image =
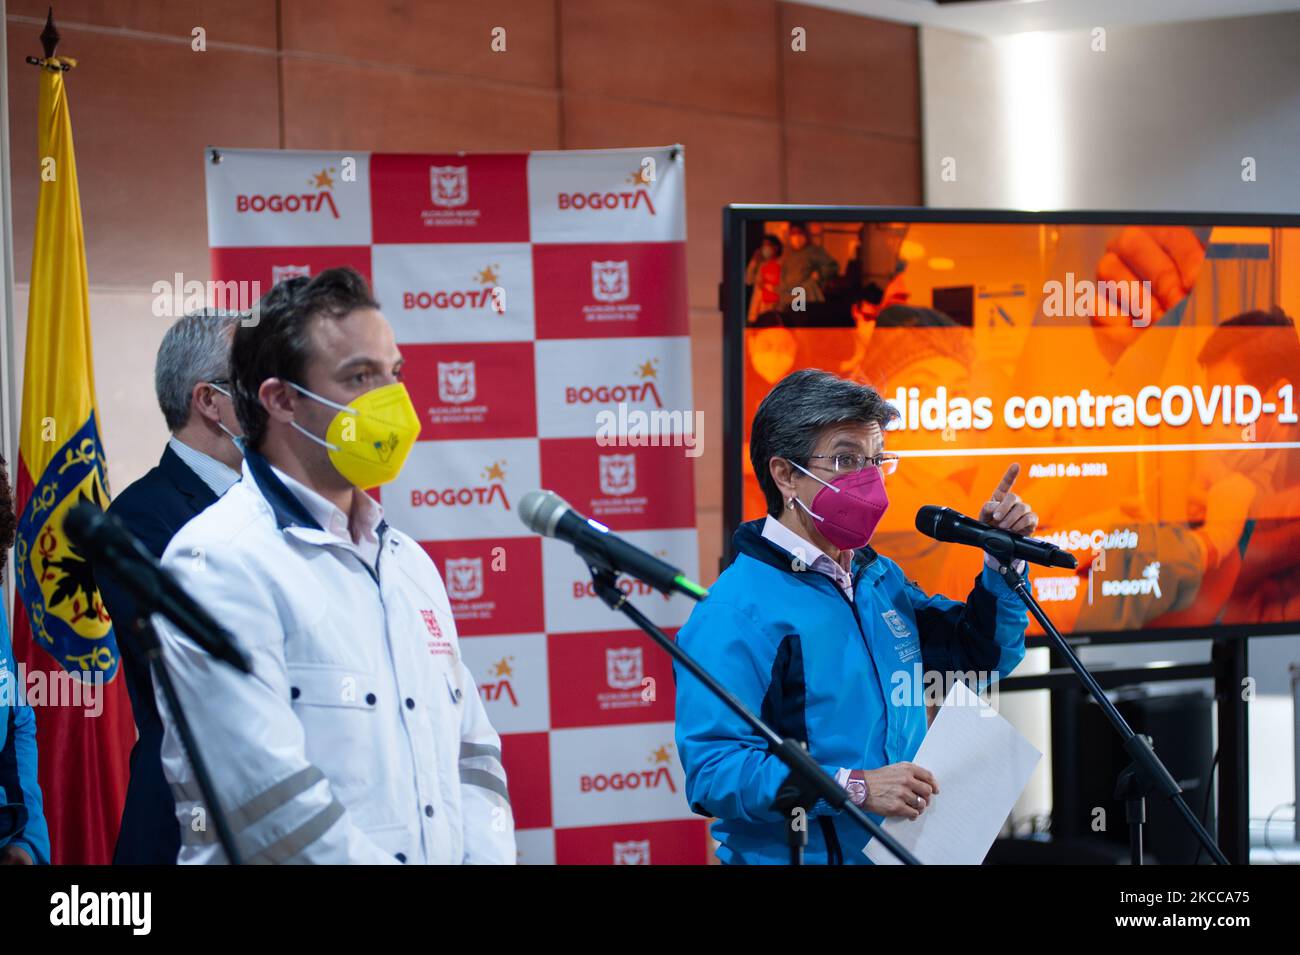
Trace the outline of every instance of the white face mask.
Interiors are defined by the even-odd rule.
[[[242,457],[244,452],[244,439],[240,436],[236,435],[218,419],[217,425],[227,436],[232,442]],[[212,388],[225,396],[233,402],[233,396],[230,392],[213,382],[209,381],[208,383]]]

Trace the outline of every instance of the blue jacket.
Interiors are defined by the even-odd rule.
[[[25,688],[19,680],[11,649],[10,637],[2,601],[0,601],[0,849],[14,843],[21,847],[39,864],[48,864],[50,859],[49,835],[43,810],[42,794],[37,781],[37,751],[35,714],[24,700]]]
[[[834,580],[817,571],[793,569],[791,554],[761,536],[762,520],[742,525],[734,535],[735,558],[676,637],[679,645],[782,736],[805,741],[814,759],[832,776],[841,768],[869,770],[914,758],[927,729],[925,675],[937,670],[943,682],[933,690],[941,701],[951,673],[985,673],[982,684],[1010,673],[1024,656],[1025,606],[995,571],[983,568],[965,604],[940,596],[928,596],[892,561],[865,546],[856,553],[852,567],[854,599],[851,603]],[[760,739],[695,678],[677,668],[676,741],[686,776],[685,793],[694,812],[718,818],[712,829],[723,863],[787,863],[787,811],[772,808],[789,772]],[[867,838],[851,820],[821,801],[809,809],[807,863],[864,863]]]
[[[114,622],[123,661],[123,670],[139,737],[130,754],[130,775],[113,862],[117,864],[175,864],[181,845],[173,795],[163,775],[161,756],[163,728],[157,709],[149,664],[131,640],[131,626],[136,614],[136,601],[122,586],[109,567],[97,565],[92,569],[104,603]],[[166,447],[158,465],[117,495],[108,509],[159,559],[174,536],[187,522],[218,499],[211,489],[170,447]]]

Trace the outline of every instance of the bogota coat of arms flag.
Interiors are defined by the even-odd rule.
[[[38,127],[40,184],[35,230],[22,395],[16,500],[19,516],[14,565],[16,592],[13,638],[15,657],[25,673],[20,683],[36,714],[39,775],[51,840],[52,863],[101,864],[111,860],[125,794],[134,729],[114,629],[97,590],[89,559],[65,535],[62,521],[69,510],[84,500],[107,507],[106,465],[96,415],[87,271],[71,125],[62,66],[69,61],[51,57],[41,68]]]

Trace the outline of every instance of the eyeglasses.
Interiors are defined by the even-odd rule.
[[[879,468],[883,476],[888,476],[896,471],[899,461],[899,456],[895,454],[881,453],[874,456],[868,456],[856,453],[839,453],[832,455],[811,455],[809,459],[827,459],[831,461],[831,469],[839,473],[853,473],[861,470],[869,464]]]

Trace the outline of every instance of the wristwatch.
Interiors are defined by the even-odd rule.
[[[844,786],[848,792],[850,800],[856,805],[860,807],[866,802],[868,791],[865,779],[852,773]]]

